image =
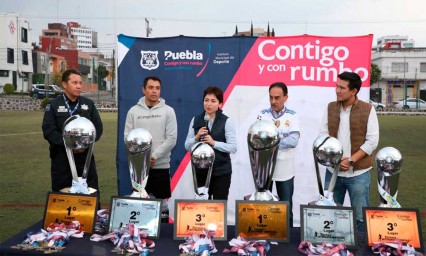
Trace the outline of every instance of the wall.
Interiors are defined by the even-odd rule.
[[[42,100],[34,100],[28,97],[29,96],[24,96],[23,98],[13,97],[15,98],[7,97],[0,97],[0,112],[1,110],[5,110],[9,111],[11,110],[18,111],[42,111],[41,106],[41,104]],[[105,102],[100,102],[99,104],[95,104],[100,112],[115,112],[117,111],[117,107],[115,103]]]

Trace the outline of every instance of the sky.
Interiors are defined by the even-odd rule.
[[[152,31],[149,37],[168,37],[182,35],[200,37],[215,37],[232,36],[237,25],[239,31],[249,31],[251,22],[255,28],[267,28],[269,22],[270,28],[275,30],[275,36],[288,36],[305,34],[327,36],[353,36],[369,34],[374,34],[374,45],[378,37],[389,35],[407,36],[415,41],[415,47],[426,47],[426,17],[424,13],[426,6],[426,0],[280,0],[147,0],[0,0],[0,12],[6,12],[15,13],[30,23],[30,32],[31,40],[37,42],[42,29],[46,29],[48,23],[75,21],[98,32],[98,48],[105,53],[111,52],[116,42],[115,35],[122,34],[138,37],[146,37],[146,26],[145,19],[149,20],[149,25]]]

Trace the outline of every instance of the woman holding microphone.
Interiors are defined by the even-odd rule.
[[[190,151],[193,145],[198,142],[206,143],[212,147],[215,153],[215,157],[209,189],[209,198],[216,200],[227,200],[231,183],[232,167],[230,154],[237,151],[236,133],[234,125],[230,118],[222,113],[221,107],[223,102],[223,93],[221,89],[215,86],[210,86],[204,90],[203,101],[204,111],[193,118],[190,123],[188,133],[185,142],[185,150]],[[203,173],[207,174],[207,171],[201,172],[197,171],[197,180],[200,184],[204,182],[206,178],[199,174]]]

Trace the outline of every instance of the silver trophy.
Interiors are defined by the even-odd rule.
[[[336,138],[324,135],[321,135],[314,141],[313,146],[313,153],[314,157],[317,180],[318,187],[320,195],[320,199],[316,204],[335,205],[333,198],[333,193],[337,178],[340,167],[341,161],[343,154],[343,149],[341,144]],[[333,172],[326,195],[324,191],[321,180],[318,163],[327,167],[333,168]]]
[[[266,201],[277,200],[279,199],[269,191],[272,183],[272,179],[275,167],[277,156],[280,140],[279,133],[277,128],[272,120],[257,120],[249,129],[247,138],[249,155],[253,177],[255,185],[256,191],[253,195],[246,197],[246,199]]]
[[[213,148],[207,144],[199,142],[194,145],[191,149],[191,163],[192,169],[193,183],[195,195],[195,199],[207,200],[209,196],[208,191],[215,158],[215,154]]]
[[[72,176],[72,186],[69,188],[65,188],[60,191],[70,193],[90,194],[96,192],[96,190],[88,187],[86,182],[93,152],[93,149],[96,137],[96,130],[92,122],[88,119],[77,115],[69,117],[64,123],[63,128],[63,138]],[[74,152],[83,151],[87,149],[88,150],[82,176],[78,178],[78,175],[74,157]]]
[[[141,128],[137,128],[130,131],[125,138],[125,146],[128,157],[128,160],[131,182],[133,190],[131,197],[136,197],[147,198],[149,197],[145,189],[149,174],[151,154],[152,142],[152,137],[148,130]]]
[[[385,147],[378,151],[375,158],[377,168],[378,180],[378,188],[380,196],[380,207],[401,208],[400,204],[396,200],[398,189],[399,176],[402,169],[403,158],[400,152],[396,149],[392,147]]]

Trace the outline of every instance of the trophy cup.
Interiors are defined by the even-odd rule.
[[[255,183],[256,192],[251,195],[245,197],[244,199],[266,201],[278,201],[278,198],[269,191],[270,188],[275,167],[278,150],[280,139],[278,130],[272,120],[257,120],[249,129],[247,138],[249,154],[254,183]]]
[[[133,190],[131,197],[150,198],[145,189],[149,174],[150,163],[152,143],[152,137],[150,133],[145,129],[141,128],[137,128],[130,131],[125,138],[125,146],[128,157],[128,160],[131,182]]]
[[[397,208],[401,208],[400,204],[396,200],[397,195],[398,191],[398,187],[399,175],[402,169],[402,165],[403,159],[401,153],[396,149],[392,147],[385,147],[378,151],[375,158],[376,163],[377,167],[378,179],[378,188],[380,196],[380,203],[379,207]]]
[[[207,144],[199,142],[194,145],[191,149],[191,161],[193,181],[195,195],[195,199],[208,200],[209,195],[208,193],[211,175],[215,158],[215,153],[211,146]]]
[[[86,181],[93,151],[96,135],[96,130],[92,122],[86,118],[77,115],[69,117],[64,123],[63,128],[63,138],[68,160],[69,161],[72,177],[72,186],[69,188],[65,188],[60,191],[68,193],[90,194],[96,192],[94,188],[89,188]],[[88,150],[82,176],[78,177],[73,151],[84,150],[88,148]]]
[[[333,193],[338,174],[340,168],[341,160],[343,153],[342,145],[336,138],[324,135],[317,137],[313,144],[313,153],[314,157],[317,180],[320,195],[320,199],[313,204],[322,205],[336,206],[333,199]],[[328,189],[326,195],[324,192],[319,171],[318,163],[319,163],[327,167],[333,167],[333,172],[332,177],[330,181]]]

